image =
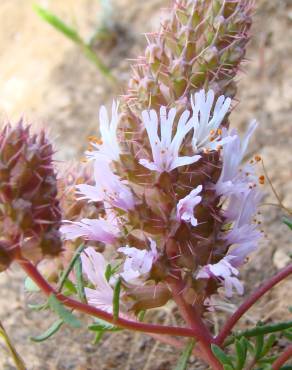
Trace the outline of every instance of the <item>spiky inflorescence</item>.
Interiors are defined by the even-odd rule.
[[[6,269],[13,259],[14,253],[20,246],[22,253],[31,258],[38,258],[44,255],[57,255],[61,250],[61,242],[58,229],[61,221],[61,213],[57,196],[57,181],[52,161],[53,149],[43,131],[37,135],[30,135],[30,127],[25,127],[21,121],[16,126],[6,125],[0,133],[0,217],[1,242],[0,263],[2,270]]]
[[[95,186],[81,185],[77,187],[79,195],[84,199],[103,202],[105,210],[97,220],[87,219],[63,226],[63,231],[68,239],[82,236],[86,239],[96,240],[114,248],[118,259],[125,255],[123,268],[115,272],[122,278],[126,296],[133,299],[132,309],[136,310],[163,305],[170,297],[169,284],[176,279],[182,279],[184,287],[181,293],[186,301],[202,310],[220,286],[224,285],[227,297],[231,295],[234,287],[240,294],[244,289],[237,277],[237,268],[244,263],[247,256],[256,246],[261,234],[256,227],[256,206],[260,200],[259,183],[252,165],[242,166],[241,162],[251,135],[255,128],[255,123],[251,125],[242,143],[236,131],[229,131],[227,121],[231,100],[235,93],[234,80],[240,62],[243,58],[250,25],[251,0],[203,1],[181,1],[175,2],[170,18],[165,21],[159,34],[152,36],[145,56],[136,67],[122,115],[118,116],[118,106],[113,103],[111,120],[103,106],[100,112],[100,124],[101,138],[95,141],[93,151],[87,153],[89,159],[94,161]],[[103,257],[95,255],[93,250],[89,250],[84,258],[88,278],[97,288],[98,294],[91,291],[88,298],[92,304],[108,307],[108,303],[103,302],[99,290],[105,289],[104,296],[112,297],[112,289],[102,276],[94,270],[94,263],[104,271],[105,264]]]
[[[253,0],[177,0],[174,4],[169,17],[162,23],[160,32],[147,35],[148,43],[145,55],[137,60],[137,64],[133,68],[133,75],[130,81],[126,102],[132,112],[140,112],[144,109],[153,108],[157,109],[162,105],[168,106],[173,104],[187,106],[190,94],[202,88],[214,90],[217,96],[223,94],[230,97],[234,97],[236,90],[235,78],[240,64],[245,56],[245,48],[249,38],[249,31],[251,24],[251,13]],[[130,112],[127,119],[131,118]]]

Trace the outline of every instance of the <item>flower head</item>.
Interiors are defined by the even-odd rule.
[[[193,190],[185,197],[178,202],[177,209],[177,218],[186,222],[190,222],[193,226],[197,226],[198,221],[197,220],[194,216],[194,208],[201,202],[202,198],[202,197],[198,195],[202,190],[202,186],[200,185]]]
[[[243,286],[236,276],[239,274],[238,270],[232,266],[232,256],[228,256],[221,259],[218,263],[205,265],[201,268],[196,276],[197,279],[205,279],[214,278],[219,280],[223,282],[225,289],[225,293],[227,297],[231,297],[232,293],[233,287],[237,290],[238,294],[243,294]]]
[[[82,267],[84,273],[87,277],[90,282],[94,285],[94,289],[89,288],[85,287],[85,293],[89,304],[97,308],[101,309],[110,313],[112,313],[113,292],[112,288],[106,279],[105,275],[107,264],[102,254],[95,251],[93,247],[87,247],[81,255]]]
[[[172,138],[173,127],[176,115],[176,108],[171,108],[168,113],[166,107],[160,107],[160,123],[157,113],[153,110],[148,111],[144,110],[142,113],[142,119],[146,129],[152,150],[153,162],[151,162],[147,159],[140,159],[140,164],[151,170],[159,172],[169,172],[178,167],[194,163],[200,159],[200,155],[178,157],[181,145],[186,135],[193,128],[192,118],[189,119],[190,113],[188,110],[184,111],[180,117],[174,137]],[[160,139],[158,134],[159,128],[160,126]]]
[[[101,135],[101,139],[94,139],[91,144],[94,150],[89,150],[85,153],[89,159],[95,159],[101,156],[104,160],[111,161],[117,161],[119,158],[120,150],[117,138],[117,128],[119,120],[118,110],[119,106],[118,102],[113,101],[112,106],[112,117],[110,122],[108,113],[104,105],[100,108],[99,117],[100,124],[99,126]]]
[[[126,255],[127,257],[124,263],[123,270],[121,275],[125,281],[132,282],[136,281],[140,278],[146,278],[151,269],[153,264],[156,260],[158,258],[158,254],[155,241],[149,238],[150,242],[150,250],[143,249],[139,249],[132,247],[128,246],[119,248],[118,251]]]
[[[219,146],[224,144],[230,140],[228,137],[222,138],[218,130],[227,113],[231,103],[231,99],[221,95],[216,101],[212,117],[211,116],[211,111],[214,104],[215,94],[213,90],[209,90],[206,95],[205,90],[201,90],[195,94],[191,101],[192,102],[194,130],[192,143],[194,151],[198,151],[204,149],[204,148],[214,150]]]

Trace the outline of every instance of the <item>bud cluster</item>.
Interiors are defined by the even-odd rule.
[[[13,260],[15,251],[21,247],[22,253],[28,257],[37,259],[44,255],[57,255],[61,249],[61,241],[58,229],[61,221],[61,214],[57,197],[57,183],[52,161],[53,150],[43,131],[37,135],[30,135],[30,127],[24,127],[21,121],[16,126],[6,125],[0,134],[0,227],[1,233],[0,262],[1,270],[6,269]]]

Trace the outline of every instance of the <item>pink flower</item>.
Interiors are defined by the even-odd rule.
[[[151,162],[147,159],[140,159],[140,164],[151,170],[159,172],[169,172],[180,166],[191,164],[199,160],[200,156],[199,155],[178,157],[181,145],[186,135],[193,127],[192,119],[189,119],[190,113],[188,110],[184,111],[180,117],[174,137],[172,139],[172,134],[176,113],[176,108],[171,108],[168,113],[165,106],[160,107],[160,123],[158,123],[158,116],[155,110],[149,110],[151,111],[144,110],[142,113],[142,119],[146,129],[152,150],[153,162]],[[161,139],[158,134],[160,124],[160,133]]]
[[[99,241],[103,243],[110,244],[114,243],[119,235],[119,231],[118,227],[114,224],[104,219],[83,219],[79,222],[63,221],[67,223],[61,227],[59,231],[64,234],[65,238],[70,240],[82,237],[87,240]]]
[[[117,128],[119,120],[118,110],[119,106],[118,102],[113,101],[112,106],[112,117],[110,122],[110,120],[105,106],[100,107],[99,118],[100,123],[99,127],[101,135],[100,143],[92,142],[91,145],[97,150],[91,151],[87,151],[86,154],[89,159],[95,159],[100,157],[100,156],[109,161],[115,161],[119,160],[120,150],[117,138]]]
[[[121,181],[119,177],[112,172],[108,163],[100,158],[95,160],[94,167],[95,186],[84,184],[78,185],[77,188],[79,195],[81,195],[80,199],[87,199],[91,201],[104,201],[107,205],[125,210],[126,211],[132,209],[134,206],[134,200],[133,195],[131,191],[123,181]]]
[[[120,274],[124,280],[130,282],[134,282],[141,278],[146,278],[151,269],[153,264],[158,258],[158,254],[155,241],[149,238],[150,244],[150,250],[143,249],[139,249],[132,247],[127,247],[129,246],[119,248],[118,251],[126,255],[127,257],[124,263],[123,270],[124,271]]]
[[[231,104],[231,99],[222,95],[216,101],[212,117],[210,117],[212,108],[214,104],[215,94],[213,90],[209,90],[207,94],[206,94],[205,90],[201,90],[195,94],[191,101],[193,112],[193,124],[194,130],[192,142],[193,148],[195,152],[205,148],[211,150],[215,150],[219,145],[223,145],[231,139],[227,137],[222,139],[220,135],[217,134],[217,131],[225,117]]]
[[[215,187],[218,195],[222,195],[227,194],[238,192],[245,192],[248,188],[248,183],[251,182],[251,175],[254,171],[249,167],[245,167],[243,172],[239,168],[244,156],[251,136],[255,130],[257,126],[257,124],[255,120],[250,123],[250,124],[246,134],[242,142],[240,138],[237,134],[235,130],[231,133],[230,140],[224,145],[223,150],[223,164],[221,174]],[[246,176],[246,172],[250,174],[249,176]]]
[[[89,281],[94,285],[94,289],[89,288],[85,287],[85,293],[89,304],[95,307],[110,313],[112,313],[113,293],[113,289],[107,281],[105,275],[107,264],[102,254],[95,251],[93,247],[87,247],[81,255],[82,267],[84,273],[87,277]]]
[[[232,261],[233,257],[231,256],[227,256],[215,264],[209,264],[202,267],[199,271],[196,277],[198,279],[203,279],[216,278],[224,284],[225,290],[225,294],[227,297],[231,297],[233,292],[233,286],[237,290],[238,294],[242,295],[244,290],[243,286],[236,276],[239,274],[238,270],[232,266],[232,264],[228,261]]]
[[[193,225],[191,226],[197,226],[197,220],[194,216],[194,208],[201,202],[202,198],[202,197],[197,195],[202,191],[202,185],[199,185],[193,190],[185,197],[178,202],[177,209],[177,218],[184,221],[189,222]]]

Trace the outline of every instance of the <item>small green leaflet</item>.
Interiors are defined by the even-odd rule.
[[[13,344],[7,334],[3,326],[0,321],[0,337],[2,337],[12,357],[17,369],[20,370],[25,370],[27,369],[23,360],[17,352]]]
[[[82,272],[82,264],[80,256],[79,256],[75,262],[74,267],[75,274],[76,278],[76,287],[78,296],[81,301],[81,302],[86,303],[86,298],[84,290],[84,284]]]
[[[100,331],[104,332],[107,331],[114,332],[122,330],[122,329],[115,326],[101,319],[95,319],[93,324],[91,324],[88,328],[89,330],[94,331]]]
[[[31,340],[35,342],[41,342],[46,340],[56,333],[61,327],[63,325],[64,321],[62,319],[58,319],[60,320],[55,321],[44,333],[38,336],[34,337],[30,337]]]
[[[81,43],[82,45],[82,40],[79,35],[77,31],[63,22],[63,20],[58,17],[54,14],[46,9],[35,4],[33,7],[35,11],[41,18],[67,37],[73,41],[79,44]]]
[[[80,328],[81,326],[81,322],[67,309],[63,306],[63,305],[57,298],[53,293],[49,297],[48,302],[52,310],[59,315],[59,316],[64,322],[72,327],[76,328]]]
[[[179,359],[178,363],[175,368],[175,370],[186,370],[187,368],[188,361],[191,355],[195,344],[195,340],[193,339],[191,339],[183,351]]]
[[[113,299],[113,317],[115,321],[119,318],[119,313],[120,297],[121,283],[121,279],[118,279],[116,283],[114,288]]]
[[[25,280],[24,284],[25,288],[26,291],[29,292],[38,292],[41,290],[38,287],[30,277],[26,277]]]
[[[225,354],[225,352],[218,346],[214,344],[212,344],[211,347],[213,353],[216,357],[224,366],[224,369],[226,366],[227,370],[229,368],[234,369],[231,357]]]
[[[283,220],[282,220],[284,224],[286,224],[290,229],[291,231],[292,229],[292,219],[286,218],[288,217],[283,217]]]

